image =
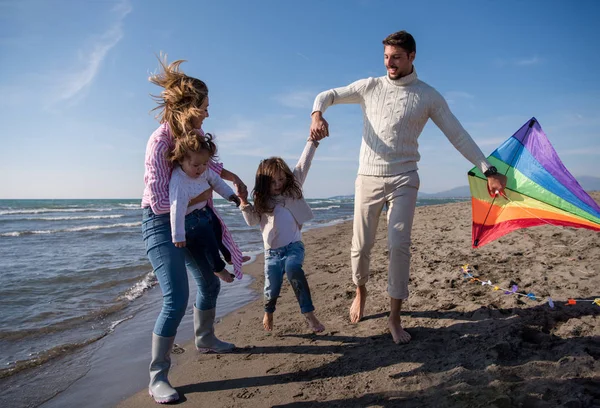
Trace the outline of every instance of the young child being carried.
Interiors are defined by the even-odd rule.
[[[168,159],[175,164],[169,184],[170,216],[173,243],[178,247],[187,247],[193,257],[204,256],[209,260],[215,273],[222,280],[229,283],[233,281],[233,276],[225,268],[225,264],[219,254],[219,249],[221,238],[216,236],[214,223],[220,223],[211,207],[207,204],[207,200],[211,198],[213,189],[225,199],[234,203],[239,206],[240,200],[220,176],[208,167],[208,162],[216,156],[217,149],[210,134],[201,135],[195,131],[178,140]],[[206,199],[189,206],[190,200],[206,191]]]
[[[324,327],[315,316],[310,290],[302,267],[305,253],[301,235],[302,224],[313,218],[312,211],[304,199],[302,187],[319,142],[308,141],[293,173],[281,157],[272,157],[261,161],[257,170],[253,195],[254,205],[248,203],[248,192],[240,196],[242,213],[246,223],[250,226],[259,224],[263,238],[265,250],[265,280],[264,284],[265,312],[262,324],[267,331],[273,331],[273,317],[283,281],[283,275],[286,274],[300,306],[301,312],[305,317],[311,330],[316,333],[324,331]]]

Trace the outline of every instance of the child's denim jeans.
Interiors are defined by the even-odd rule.
[[[300,240],[279,248],[265,250],[265,285],[264,283],[265,312],[271,313],[275,312],[277,299],[279,296],[283,280],[283,275],[286,274],[300,306],[301,313],[306,313],[314,311],[314,307],[312,301],[309,286],[302,268],[305,250],[304,245]]]
[[[219,221],[210,207],[206,206],[185,216],[186,246],[195,260],[199,257],[205,257],[209,262],[213,268],[213,272],[220,272],[225,269],[225,265],[219,253],[219,248],[220,236],[218,240],[215,234],[214,224],[219,222]]]

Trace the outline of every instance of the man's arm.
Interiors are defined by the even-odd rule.
[[[487,160],[484,154],[458,120],[450,110],[446,101],[436,90],[434,96],[434,103],[431,109],[430,117],[453,145],[463,156],[481,170],[486,175],[488,184],[488,191],[493,197],[497,192],[503,195],[506,184],[506,176],[495,172],[493,167]]]
[[[328,122],[323,118],[323,114],[329,106],[337,104],[352,104],[360,103],[362,99],[362,93],[368,84],[368,79],[362,79],[351,84],[345,87],[331,89],[320,93],[316,97],[313,106],[313,110],[311,114],[311,119],[310,134],[311,140],[318,141],[329,135]]]

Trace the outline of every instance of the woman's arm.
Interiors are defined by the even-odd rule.
[[[167,160],[166,156],[170,149],[166,142],[154,138],[148,143],[145,160],[145,183],[149,194],[148,198],[151,209],[156,214],[163,214],[168,213],[170,208],[169,197],[169,186],[172,170],[172,164]]]
[[[239,177],[234,173],[229,171],[224,168],[221,171],[220,175],[222,179],[232,182],[236,188],[238,196],[243,193],[247,192],[247,187]]]

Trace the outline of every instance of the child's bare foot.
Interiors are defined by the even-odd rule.
[[[265,312],[263,319],[263,325],[266,331],[272,331],[273,327],[273,313],[271,313]]]
[[[225,269],[223,269],[223,270],[219,272],[215,272],[215,276],[216,275],[222,280],[227,283],[229,283],[233,282],[234,278],[234,275],[230,273]]]
[[[314,312],[309,312],[304,314],[304,315],[311,330],[315,333],[320,333],[324,331],[326,327],[322,324],[320,322],[314,314]]]
[[[350,308],[350,319],[351,323],[358,323],[362,319],[364,312],[365,305],[367,294],[366,286],[357,286],[356,290],[356,294],[352,304]]]
[[[244,255],[246,256],[242,256],[242,263],[244,263],[250,260],[251,258],[250,256]],[[230,265],[232,265],[232,261],[230,260],[225,261]]]
[[[402,325],[400,320],[393,319],[389,318],[388,321],[388,326],[394,342],[397,344],[408,344],[411,340],[411,335],[403,329]]]

